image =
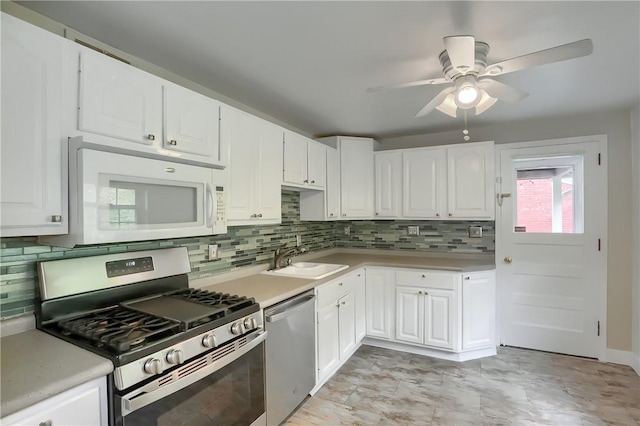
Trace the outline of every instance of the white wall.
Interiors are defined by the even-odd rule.
[[[633,366],[637,373],[640,374],[640,105],[637,105],[631,113],[631,132],[632,152],[633,212],[632,216],[633,240],[633,254],[632,261],[633,265],[632,276],[632,344],[634,360]]]
[[[496,144],[602,134],[608,135],[608,227],[607,342],[607,348],[623,351],[632,351],[632,333],[632,323],[637,326],[637,318],[632,321],[632,265],[637,263],[638,255],[632,258],[633,240],[631,229],[632,225],[632,191],[631,126],[629,110],[619,110],[545,119],[538,119],[519,122],[512,122],[473,128],[473,120],[469,121],[471,141],[493,140]],[[463,122],[460,119],[460,130],[448,132],[384,139],[380,140],[382,150],[457,143],[463,143],[462,135]]]

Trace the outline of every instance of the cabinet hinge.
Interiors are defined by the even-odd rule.
[[[598,153],[598,165],[601,165],[601,153]]]
[[[600,336],[600,321],[597,321],[597,336]]]
[[[601,240],[599,237],[598,242],[598,246],[597,244],[598,250],[599,251],[601,251]]]

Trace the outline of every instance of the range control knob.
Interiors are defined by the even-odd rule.
[[[245,317],[243,324],[245,329],[248,330],[252,330],[256,328],[257,326],[255,318],[251,317],[247,317],[246,319]]]
[[[243,327],[242,323],[238,322],[235,323],[231,325],[231,333],[235,335],[239,335],[243,333]]]
[[[184,362],[184,358],[183,353],[181,350],[177,349],[173,349],[168,352],[166,356],[166,359],[169,364],[181,364]]]
[[[144,364],[143,368],[144,372],[148,373],[149,374],[161,374],[163,371],[163,367],[161,361],[155,358],[152,358],[147,360]]]
[[[202,345],[207,348],[212,348],[216,346],[217,346],[216,341],[216,336],[213,334],[208,334],[203,337],[202,341]]]

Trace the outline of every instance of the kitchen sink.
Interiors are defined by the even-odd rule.
[[[349,267],[348,265],[305,262],[296,262],[289,266],[275,270],[270,270],[262,272],[263,274],[312,279],[320,279],[336,273]]]

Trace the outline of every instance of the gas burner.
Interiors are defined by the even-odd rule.
[[[156,341],[179,332],[181,328],[180,322],[169,319],[162,318],[136,311],[120,306],[114,307],[73,318],[59,321],[58,325],[70,335],[76,335],[94,342],[98,346],[107,346],[120,353],[125,352],[140,346],[149,341]]]
[[[225,315],[225,311],[231,312],[235,312],[249,306],[253,305],[255,302],[253,298],[208,291],[197,289],[187,289],[172,293],[171,296],[185,300],[195,302],[213,307],[219,307],[225,309],[215,316],[218,318]]]

